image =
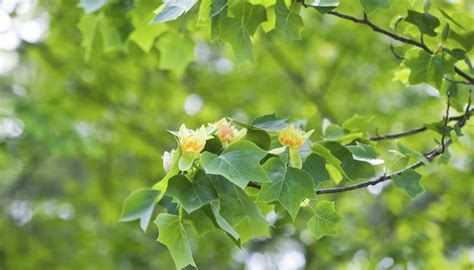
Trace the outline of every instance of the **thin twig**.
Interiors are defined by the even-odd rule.
[[[353,16],[345,14],[335,11],[330,11],[326,13],[348,20],[349,20],[355,23],[363,24],[368,26],[374,31],[383,34],[401,42],[412,45],[418,47],[422,49],[430,54],[434,53],[422,42],[417,41],[412,39],[401,36],[394,33],[381,28],[371,22],[365,14],[363,19],[357,18]],[[474,84],[474,77],[472,77],[458,68],[454,67],[456,73],[465,79],[472,84]]]
[[[392,42],[390,45],[390,49],[392,53],[395,57],[396,58],[400,60],[404,60],[405,58],[405,57],[398,54],[395,50],[395,49]]]
[[[391,139],[395,139],[404,137],[420,133],[425,131],[429,129],[428,128],[424,126],[423,127],[419,127],[409,130],[401,132],[395,133],[391,133],[383,135],[378,135],[378,131],[376,131],[376,136],[369,137],[369,140],[376,141]],[[466,113],[472,113],[473,111],[474,113],[474,109],[470,109],[464,114],[457,116],[447,117],[448,121],[452,122],[453,121],[457,121],[465,117]]]
[[[401,36],[381,28],[372,23],[366,16],[362,19],[357,18],[350,15],[345,14],[335,11],[330,11],[326,13],[329,14],[357,23],[362,24],[364,24],[370,27],[373,31],[381,33],[394,39],[404,43],[410,44],[423,49],[424,50],[430,53],[430,54],[433,53],[427,46],[415,40]]]
[[[420,127],[410,130],[397,133],[392,133],[384,135],[379,135],[371,137],[369,137],[369,140],[376,141],[384,140],[389,139],[395,139],[412,135],[423,132],[427,130],[427,127],[423,127],[425,126],[421,127]]]
[[[442,78],[450,82],[457,84],[473,85],[473,83],[468,82],[464,81],[454,80],[449,78],[445,76]]]

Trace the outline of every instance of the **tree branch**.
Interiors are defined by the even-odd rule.
[[[389,139],[395,139],[412,135],[417,134],[423,132],[427,130],[427,128],[423,126],[424,127],[420,127],[413,129],[401,132],[395,133],[391,133],[384,135],[379,135],[371,137],[369,137],[369,140],[376,141],[384,140]]]
[[[411,169],[415,169],[420,167],[424,165],[424,163],[420,161],[400,171],[393,174],[387,175],[383,175],[376,179],[367,181],[352,185],[343,187],[332,188],[322,189],[317,189],[315,194],[319,194],[338,193],[353,190],[375,185],[380,183],[391,179],[395,175],[400,175],[404,172]],[[443,143],[433,150],[425,154],[425,157],[430,161],[445,152],[445,148],[452,144],[452,139],[448,139],[445,143]],[[455,125],[455,126],[461,128],[466,124],[469,119],[471,115],[471,106],[472,98],[471,100],[472,91],[470,91],[468,104],[464,114],[461,119],[460,117]],[[446,121],[446,126],[443,128],[446,129],[448,121]],[[448,102],[448,108],[449,106],[449,100]]]
[[[420,133],[425,131],[428,130],[427,127],[423,126],[424,127],[420,127],[405,131],[396,133],[389,133],[389,134],[373,136],[369,137],[369,140],[376,141],[391,139],[395,139],[404,137]],[[469,109],[469,110],[465,112],[465,114],[464,114],[457,116],[449,117],[447,118],[449,122],[455,121],[459,121],[460,119],[464,118],[466,114],[472,114],[474,111],[474,109]]]
[[[401,42],[412,45],[418,47],[422,49],[430,54],[434,53],[422,42],[417,41],[412,39],[401,36],[394,33],[381,28],[374,24],[370,21],[364,12],[364,19],[357,18],[350,15],[345,14],[335,11],[330,11],[326,13],[339,17],[343,19],[349,20],[355,23],[367,25],[374,31],[390,37]],[[467,80],[470,84],[474,84],[474,78],[464,72],[458,68],[454,67],[455,72],[462,77]]]

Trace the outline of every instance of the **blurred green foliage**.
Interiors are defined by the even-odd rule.
[[[301,40],[289,42],[284,38],[256,34],[253,38],[254,63],[237,64],[228,45],[209,41],[206,31],[195,29],[195,20],[188,20],[186,16],[197,16],[197,11],[192,11],[179,20],[167,24],[147,25],[157,4],[150,1],[125,1],[111,1],[103,12],[103,19],[97,29],[101,34],[89,39],[81,34],[82,28],[94,27],[94,18],[87,22],[84,12],[75,1],[21,1],[10,14],[23,41],[10,49],[3,43],[0,55],[0,269],[171,269],[174,264],[164,246],[155,242],[158,229],[152,225],[144,235],[135,224],[117,223],[124,198],[134,189],[152,185],[164,175],[161,159],[162,152],[175,147],[175,140],[165,130],[176,130],[181,122],[193,127],[228,116],[244,121],[259,115],[273,112],[298,119],[308,119],[308,127],[316,129],[316,137],[321,137],[323,118],[339,124],[355,114],[376,116],[366,129],[372,134],[399,131],[442,120],[446,100],[443,94],[427,84],[408,86],[392,78],[400,74],[400,61],[389,51],[390,40],[371,31],[365,27],[308,9],[300,11],[305,24]],[[293,227],[286,220],[276,220],[270,239],[255,239],[239,250],[225,234],[216,231],[191,244],[197,265],[202,269],[238,269],[265,266],[271,269],[424,269],[471,269],[474,261],[473,196],[474,162],[474,128],[469,122],[458,142],[432,167],[422,168],[425,192],[413,201],[390,183],[346,193],[320,196],[334,201],[338,211],[344,218],[338,236],[316,241],[305,228],[312,213],[302,210]],[[391,1],[391,9],[370,13],[370,19],[386,29],[396,15],[406,15],[408,2],[413,2],[418,12],[424,10],[422,1]],[[472,1],[432,1],[431,10],[443,9],[459,20],[474,12]],[[420,152],[432,149],[440,135],[430,130],[401,140],[404,144]],[[46,22],[47,28],[41,39],[31,40],[18,29],[29,21]],[[341,11],[358,15],[363,12],[358,0],[341,4]],[[457,91],[454,109],[461,111],[467,100],[466,87]],[[396,141],[383,141],[376,148],[382,152],[396,148]],[[397,31],[410,35],[418,29],[409,25]],[[195,32],[190,42],[188,35],[180,36],[176,29]],[[179,52],[190,43],[195,43],[194,52]],[[177,51],[170,56],[159,52],[164,48]],[[427,45],[434,49],[438,42],[426,38]],[[165,70],[176,61],[182,61],[175,70]],[[467,16],[465,27],[472,32],[473,25]],[[409,46],[396,44],[395,50],[407,50]],[[9,1],[2,1],[0,5],[6,10]],[[169,28],[174,30],[155,40]]]

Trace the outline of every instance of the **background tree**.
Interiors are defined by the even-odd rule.
[[[356,191],[319,195],[319,200],[334,201],[341,220],[338,236],[316,240],[306,225],[312,216],[311,206],[302,207],[294,222],[284,211],[268,212],[267,219],[272,222],[271,237],[254,239],[238,250],[230,237],[220,231],[212,231],[203,238],[191,237],[190,245],[196,265],[203,269],[278,267],[282,269],[318,268],[400,268],[465,269],[472,266],[472,179],[474,169],[473,130],[467,119],[471,112],[469,98],[472,87],[473,5],[468,1],[359,1],[342,2],[337,8],[325,1],[204,1],[186,3],[189,11],[175,20],[165,11],[169,3],[156,10],[159,5],[151,1],[83,1],[79,3],[58,1],[2,1],[0,15],[0,103],[0,198],[2,209],[0,220],[0,269],[81,269],[173,268],[174,264],[165,246],[155,243],[157,228],[151,225],[145,235],[133,224],[117,224],[123,200],[135,189],[153,186],[165,174],[160,162],[163,151],[176,147],[175,139],[166,130],[177,130],[182,123],[197,129],[202,123],[215,122],[225,116],[247,123],[256,116],[273,112],[296,119],[307,119],[306,129],[316,129],[310,140],[316,142],[337,141],[346,147],[355,144],[346,137],[362,132],[359,141],[374,148],[387,166],[394,160],[393,148],[412,160],[396,158],[391,170],[425,162],[431,164],[417,169],[425,191],[413,201],[390,181]],[[372,178],[348,182],[337,168],[330,173],[331,180],[320,184],[320,190],[356,185]],[[155,215],[171,210],[167,195],[155,209]],[[385,180],[384,168],[378,164],[374,171]],[[257,192],[257,188],[246,188],[247,193]],[[269,211],[259,203],[260,211]]]

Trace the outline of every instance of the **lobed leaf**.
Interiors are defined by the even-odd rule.
[[[415,199],[416,197],[424,192],[424,190],[420,183],[421,175],[414,170],[410,169],[405,171],[399,175],[393,175],[392,179],[396,187],[401,189],[405,191],[408,196],[412,199]]]
[[[258,147],[254,143],[247,141],[240,141],[227,147],[220,156],[209,152],[202,153],[201,160],[202,165],[206,173],[224,176],[227,179],[238,186],[242,188],[248,185],[249,181],[264,182],[270,182],[270,180],[261,166],[259,162],[266,156],[266,152]]]
[[[312,177],[307,172],[297,168],[287,167],[280,158],[275,157],[268,160],[263,166],[273,183],[265,183],[263,184],[257,200],[265,202],[271,202],[278,201],[287,211],[294,220],[298,213],[300,205],[306,198],[315,198],[314,188],[315,188]]]
[[[159,236],[157,240],[158,241],[163,244],[167,247],[175,263],[177,269],[181,269],[189,265],[196,267],[186,232],[182,223],[180,216],[163,213],[158,215],[155,222],[159,230]]]
[[[135,191],[126,198],[123,205],[120,220],[122,222],[127,222],[139,219],[140,221],[140,226],[143,231],[146,231],[152,215],[153,213],[154,207],[158,200],[158,197],[160,192],[156,190],[145,188],[147,189],[140,189]]]
[[[338,226],[342,219],[341,215],[335,210],[334,202],[324,201],[319,201],[314,210],[314,214],[312,218],[308,221],[308,228],[312,235],[318,240],[324,236],[329,235],[327,236],[335,235],[338,231]]]

